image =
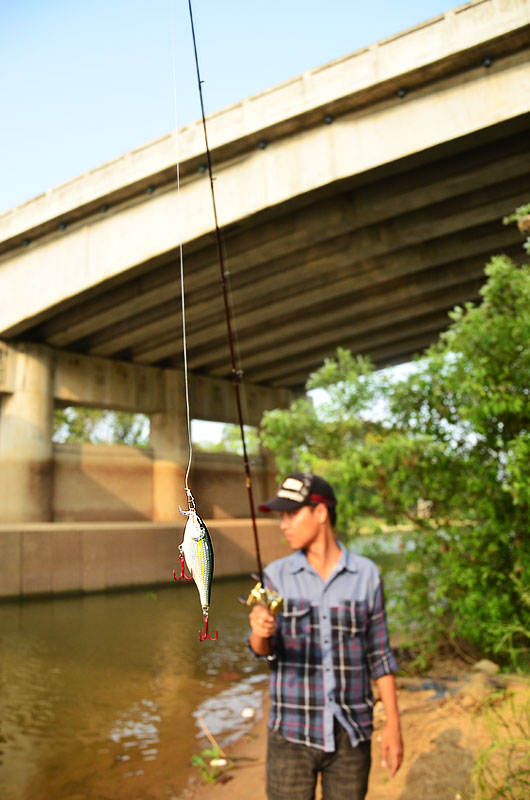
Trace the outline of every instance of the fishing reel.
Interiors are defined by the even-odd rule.
[[[267,608],[271,614],[275,615],[281,612],[283,605],[283,599],[278,593],[273,590],[265,588],[262,584],[257,575],[250,576],[258,581],[251,591],[246,599],[243,595],[238,598],[243,605],[250,606],[260,604]]]

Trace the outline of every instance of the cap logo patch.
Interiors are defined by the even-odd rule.
[[[305,496],[299,492],[295,491],[291,491],[286,489],[280,489],[277,493],[277,497],[291,500],[295,502],[301,503],[305,501]]]
[[[290,500],[299,503],[305,502],[307,498],[308,488],[303,480],[291,477],[287,477],[284,481],[277,493],[278,497]]]
[[[303,490],[304,486],[304,482],[300,480],[295,478],[290,477],[286,478],[281,487],[283,489],[293,490],[299,492]]]

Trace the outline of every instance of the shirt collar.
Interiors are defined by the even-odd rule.
[[[342,552],[341,556],[337,565],[336,571],[339,572],[344,569],[350,572],[354,573],[358,572],[358,567],[356,563],[356,558],[355,554],[348,550],[343,543],[337,540],[337,543]],[[289,570],[293,574],[305,569],[312,569],[303,550],[298,550],[291,558],[291,562],[289,566]]]

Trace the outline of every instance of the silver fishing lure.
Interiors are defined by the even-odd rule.
[[[208,622],[211,590],[214,568],[214,552],[209,532],[203,520],[192,506],[188,511],[184,511],[179,507],[180,513],[188,517],[185,528],[183,541],[179,548],[179,558],[181,562],[181,578],[185,577],[183,560],[184,560],[199,592],[205,627],[203,631],[199,633],[199,639],[203,641],[208,638],[213,640],[217,639],[217,630],[214,638],[210,636],[208,630]],[[180,580],[174,574],[175,580]]]
[[[210,536],[205,523],[195,510],[183,511],[179,509],[182,514],[188,517],[184,533],[182,547],[187,567],[190,571],[199,593],[203,614],[208,614],[209,609],[214,567],[214,554]]]

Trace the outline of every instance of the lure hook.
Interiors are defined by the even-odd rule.
[[[175,570],[173,570],[173,576],[174,580],[178,582],[182,578],[189,580],[193,580],[193,574],[191,569],[189,576],[185,574],[185,560],[182,545],[179,545],[179,558],[181,570],[180,576],[177,579]]]
[[[208,614],[203,615],[204,623],[204,630],[199,632],[199,641],[203,642],[207,639],[210,639],[212,641],[216,641],[218,638],[218,631],[216,630],[214,637],[210,636],[208,628]]]

